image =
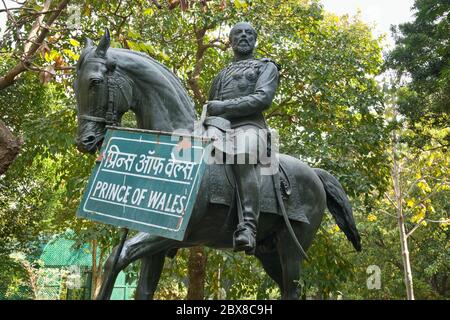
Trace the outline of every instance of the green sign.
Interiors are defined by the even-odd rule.
[[[203,176],[209,152],[207,152],[208,140],[200,137],[164,133],[152,131],[117,128],[110,128],[107,132],[98,158],[90,178],[77,214],[80,217],[104,223],[136,230],[177,240],[182,240],[194,206],[199,186]]]

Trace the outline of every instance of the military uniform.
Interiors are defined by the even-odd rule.
[[[209,100],[218,100],[226,102],[226,111],[219,116],[229,120],[232,130],[227,132],[227,139],[224,143],[225,145],[221,148],[225,153],[234,155],[245,154],[255,157],[259,159],[262,152],[266,152],[267,136],[263,132],[258,130],[268,128],[262,112],[269,108],[272,102],[279,80],[279,66],[271,59],[264,58],[262,59],[251,59],[231,63],[227,67],[223,69],[215,79],[210,90]]]
[[[231,127],[234,128],[246,125],[252,125],[263,129],[267,128],[262,112],[270,107],[278,85],[279,77],[279,66],[271,59],[264,58],[262,59],[251,59],[231,63],[224,69],[219,74],[215,79],[210,90],[209,100],[219,100],[227,102],[226,112],[221,115],[231,121]]]
[[[259,161],[261,152],[267,152],[267,125],[262,112],[270,107],[279,82],[279,66],[273,61],[267,58],[257,59],[253,58],[234,62],[223,69],[214,80],[210,92],[209,101],[218,100],[224,102],[224,111],[218,116],[229,120],[231,129],[227,131],[226,145],[222,150],[237,157],[237,164],[232,165],[238,188],[238,201],[241,205],[243,217],[240,222],[234,236],[235,250],[244,250],[250,254],[254,253],[257,226],[260,208],[259,196],[260,192],[260,170]],[[239,155],[245,155],[246,163],[239,162]],[[247,244],[249,238],[253,244]]]

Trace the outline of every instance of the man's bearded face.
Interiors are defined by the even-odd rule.
[[[256,41],[256,33],[252,26],[246,23],[239,23],[231,30],[230,37],[231,45],[234,52],[238,54],[245,55],[252,53],[254,49]]]

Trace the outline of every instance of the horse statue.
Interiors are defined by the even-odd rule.
[[[100,148],[108,125],[118,125],[124,113],[130,110],[135,114],[139,128],[169,132],[182,129],[193,132],[195,119],[194,104],[178,77],[161,63],[144,54],[124,49],[110,48],[110,36],[107,30],[96,48],[89,38],[77,64],[74,86],[78,110],[78,128],[76,141],[79,151],[94,153]],[[286,208],[296,239],[291,236],[286,221],[280,215],[265,211],[262,206],[258,227],[255,255],[267,273],[279,286],[282,299],[298,299],[299,291],[298,284],[301,262],[304,257],[297,249],[295,241],[299,242],[305,250],[309,248],[322,221],[326,205],[337,223],[357,251],[361,250],[360,237],[356,228],[350,203],[340,183],[329,173],[321,169],[313,169],[294,157],[281,154],[279,158],[292,183],[291,197],[301,199],[301,206],[310,223],[295,221],[295,211],[298,206],[286,204]],[[229,216],[237,216],[236,207],[211,201],[211,180],[206,172],[201,182],[189,224],[183,242],[141,232],[125,241],[123,245],[113,249],[105,264],[102,284],[97,299],[110,299],[117,274],[135,260],[141,259],[141,268],[136,295],[136,299],[152,299],[160,278],[166,256],[173,256],[179,248],[206,246],[217,249],[233,249],[233,232],[237,222],[229,228],[223,227],[231,224]],[[227,185],[226,177],[218,175],[218,184]]]

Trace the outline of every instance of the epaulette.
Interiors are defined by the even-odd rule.
[[[268,62],[272,62],[277,68],[279,72],[281,70],[281,66],[272,59],[270,58],[263,58],[259,59],[259,60],[266,63]]]

